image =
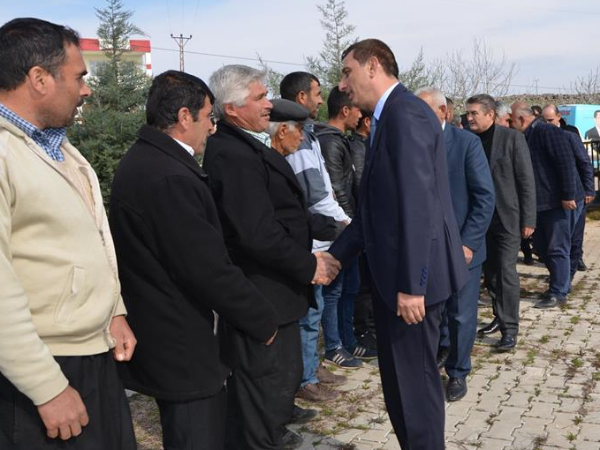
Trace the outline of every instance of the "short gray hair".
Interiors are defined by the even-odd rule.
[[[427,87],[422,87],[416,90],[414,93],[417,97],[418,95],[423,94],[431,96],[435,106],[438,107],[442,105],[447,106],[447,102],[446,97],[442,92],[442,91],[432,86],[425,86]]]
[[[224,104],[232,104],[239,107],[244,105],[249,92],[249,86],[254,82],[264,82],[266,76],[265,72],[243,65],[226,65],[213,73],[209,80],[209,86],[215,97],[215,101],[213,109],[215,116],[219,119],[225,119]]]
[[[497,118],[498,117],[503,117],[512,113],[510,106],[509,106],[503,102],[499,101],[496,101],[496,105],[495,110]]]
[[[278,130],[280,124],[283,123],[287,124],[290,129],[295,129],[298,125],[298,123],[294,121],[288,121],[286,122],[269,122],[269,124],[266,131],[271,137],[275,136]]]

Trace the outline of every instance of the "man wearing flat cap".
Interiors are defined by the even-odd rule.
[[[303,138],[303,131],[304,122],[308,117],[309,111],[302,106],[294,102],[283,99],[274,99],[270,101],[273,105],[270,116],[270,122],[267,131],[271,138],[271,146],[284,157],[296,152]]]

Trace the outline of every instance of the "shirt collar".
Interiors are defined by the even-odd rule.
[[[397,82],[391,86],[386,90],[377,103],[375,108],[373,114],[376,120],[379,120],[386,101],[394,89],[399,83],[400,82]]]
[[[177,139],[173,138],[178,144],[182,147],[192,156],[194,156],[194,152],[193,148],[189,145]]]
[[[64,161],[64,156],[60,148],[66,136],[66,128],[48,128],[41,130],[2,104],[0,102],[0,117],[2,117],[21,130],[42,148],[51,159],[61,162]]]
[[[270,148],[271,146],[271,140],[270,135],[266,132],[257,132],[241,128],[242,130],[250,135],[262,143],[266,146]]]

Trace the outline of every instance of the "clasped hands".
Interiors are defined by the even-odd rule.
[[[313,254],[316,257],[317,265],[315,273],[311,284],[322,285],[328,285],[336,278],[341,268],[341,263],[328,252],[317,252]]]

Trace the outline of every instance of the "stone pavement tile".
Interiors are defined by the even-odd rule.
[[[600,411],[593,411],[589,412],[588,410],[588,412],[585,416],[585,422],[588,423],[593,424],[600,425]],[[600,429],[599,432],[600,434]]]
[[[572,443],[572,447],[570,448],[573,448],[577,450],[600,450],[600,444],[597,442],[576,440]]]
[[[388,441],[382,448],[384,450],[401,450],[401,448],[395,435],[391,435],[389,440]],[[449,450],[448,446],[447,448],[446,446],[446,450]]]
[[[512,445],[512,440],[506,440],[487,438],[483,438],[480,440],[480,444],[479,448],[486,450],[512,450],[514,449]]]
[[[364,430],[352,429],[346,429],[331,436],[331,438],[342,443],[349,443],[358,436],[365,432]]]
[[[482,434],[482,437],[504,440],[512,440],[512,435],[515,429],[520,428],[522,425],[521,415],[525,412],[525,408],[518,408],[514,407],[502,406],[498,415],[490,418],[492,422],[490,429]]]
[[[533,396],[533,392],[524,392],[515,389],[511,391],[509,398],[503,404],[507,406],[522,407],[526,412]]]
[[[579,432],[579,427],[574,424],[573,419],[576,417],[572,414],[562,413],[555,412],[555,418],[553,422],[547,426],[548,437],[546,445],[552,445],[563,448],[571,448],[572,437],[576,437]]]
[[[457,431],[454,436],[453,442],[463,441],[468,442],[477,442],[481,433],[488,430],[491,425],[487,422],[490,420],[490,413],[486,412],[472,411],[469,415],[468,419],[463,423],[456,426]]]
[[[544,419],[549,419],[553,420],[554,416],[553,414],[554,410],[558,405],[551,404],[545,403],[536,402],[531,404],[531,408],[526,412],[525,411],[524,416],[529,417]]]
[[[535,445],[539,445],[540,443],[545,441],[546,435],[545,427],[551,421],[548,419],[543,419],[528,417],[522,417],[522,426],[514,431],[513,435],[514,439],[513,444],[514,448],[518,449],[535,448]]]
[[[540,395],[533,398],[531,403],[540,403],[553,404],[555,409],[560,405],[561,401],[560,394],[555,391],[552,391],[548,389],[545,389],[545,386],[542,386],[541,390]]]
[[[592,423],[588,423],[586,419],[586,421],[580,424],[579,423],[580,431],[578,435],[578,440],[591,441],[598,443],[600,443],[600,425]]]
[[[559,373],[561,374],[559,375],[551,375],[547,377],[543,384],[545,388],[564,388],[565,384],[564,372],[567,368],[565,366]]]
[[[559,412],[570,413],[577,413],[580,409],[584,403],[583,399],[579,397],[575,398],[569,397],[563,397],[561,400],[561,404],[555,410]],[[571,388],[568,393],[571,394]]]
[[[527,366],[521,373],[520,378],[519,387],[530,386],[534,386],[544,382],[546,378],[546,371],[544,368],[535,366]]]
[[[508,394],[499,395],[494,392],[487,391],[482,393],[479,403],[472,408],[476,411],[491,413],[498,413],[499,405],[505,401],[509,396]]]
[[[383,443],[387,442],[389,434],[391,430],[368,430],[363,432],[357,436],[353,443],[356,442],[368,441],[371,442]]]

